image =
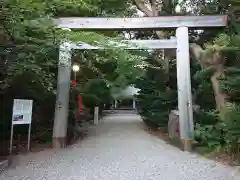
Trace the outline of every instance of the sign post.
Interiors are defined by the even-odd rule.
[[[14,99],[13,111],[12,120],[11,130],[10,145],[10,155],[12,152],[13,136],[14,130],[14,126],[16,125],[27,124],[29,125],[28,134],[28,143],[27,148],[28,152],[30,150],[30,146],[31,130],[32,112],[32,110],[33,100],[18,99]]]

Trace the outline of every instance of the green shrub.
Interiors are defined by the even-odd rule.
[[[158,128],[167,133],[168,121],[168,117],[171,110],[176,108],[177,102],[177,94],[176,87],[171,87],[174,83],[176,86],[176,70],[175,61],[171,62],[170,72],[173,76],[168,77],[163,69],[160,68],[148,67],[143,77],[142,77],[136,81],[136,87],[140,89],[136,98],[138,106],[137,106],[139,113],[142,117],[145,123],[151,127]],[[150,58],[149,62],[154,66],[156,61]],[[159,67],[159,64],[155,65]]]
[[[224,133],[225,149],[231,154],[238,155],[239,157],[240,153],[240,106],[238,105],[231,105],[233,106],[229,107],[229,110],[225,116],[224,123],[224,127],[223,125],[224,131],[225,135]]]
[[[215,111],[211,111],[207,112],[203,111],[199,111],[201,112],[197,115],[197,120],[195,126],[195,138],[202,146],[206,146],[213,150],[216,149],[220,150],[222,146],[224,143],[224,141],[221,123],[219,122],[218,113]]]
[[[197,121],[195,125],[195,137],[198,142],[203,146],[206,146],[212,150],[223,151],[224,151],[238,158],[240,158],[240,106],[234,105],[229,106],[229,110],[226,114],[224,120],[220,120],[219,115],[216,111],[208,112],[201,111],[198,115]]]

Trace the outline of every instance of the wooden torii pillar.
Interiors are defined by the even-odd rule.
[[[178,103],[180,126],[180,136],[184,146],[184,150],[191,150],[191,143],[194,137],[192,102],[191,83],[190,72],[189,43],[188,28],[215,27],[222,27],[227,25],[227,17],[219,15],[217,16],[173,16],[155,17],[133,18],[74,18],[76,17],[60,18],[55,20],[56,25],[60,28],[75,29],[107,30],[112,29],[110,30],[153,29],[176,28],[176,40],[173,39],[169,40],[139,40],[127,41],[131,43],[134,43],[140,47],[126,47],[126,49],[156,49],[177,48],[177,73],[178,95]],[[75,44],[67,42],[64,42],[60,47],[59,63],[57,96],[54,122],[53,141],[53,147],[58,148],[65,147],[68,112],[69,94],[69,88],[71,68],[71,49],[104,49],[104,47],[96,47],[80,42],[79,44]]]

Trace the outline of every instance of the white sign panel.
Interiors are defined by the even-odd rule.
[[[31,124],[32,116],[32,108],[33,100],[16,99],[14,99],[13,113],[12,120],[12,124]]]

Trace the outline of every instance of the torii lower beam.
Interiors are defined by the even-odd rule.
[[[109,44],[108,46],[96,45],[91,45],[83,42],[75,43],[71,43],[71,48],[74,49],[105,49],[120,48],[132,50],[147,49],[176,49],[177,47],[177,40],[175,39],[168,39],[166,40],[125,40],[118,42],[109,42]]]

